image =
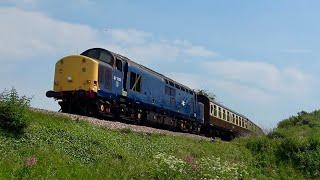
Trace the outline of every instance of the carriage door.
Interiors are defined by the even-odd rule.
[[[115,91],[113,92],[117,95],[122,95],[123,85],[123,64],[122,60],[118,59],[116,59],[116,64],[113,76],[113,86]]]

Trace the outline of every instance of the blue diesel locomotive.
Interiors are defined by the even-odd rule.
[[[198,94],[192,89],[148,68],[137,63],[123,56],[101,48],[94,48],[85,51],[80,55],[74,55],[65,57],[57,62],[55,68],[54,89],[46,93],[47,97],[52,97],[58,100],[61,107],[62,112],[79,114],[91,116],[108,117],[139,123],[156,124],[172,129],[193,133],[202,133],[209,136],[220,136],[224,139],[230,139],[235,136],[243,134],[252,134],[252,129],[244,124],[250,123],[256,126],[244,116],[238,115],[243,118],[243,127],[234,127],[242,125],[239,123],[221,123],[215,123],[215,121],[225,121],[222,117],[210,118],[208,108],[213,102],[210,102],[209,98]]]

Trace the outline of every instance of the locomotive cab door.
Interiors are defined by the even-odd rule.
[[[124,74],[123,61],[117,58],[116,58],[114,70],[113,77],[113,85],[114,91],[117,96],[119,96],[123,94],[123,88]]]

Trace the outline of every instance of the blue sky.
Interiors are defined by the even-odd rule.
[[[218,101],[239,112],[246,115],[264,128],[272,128],[281,120],[302,110],[310,111],[320,108],[319,93],[320,83],[318,79],[320,66],[319,58],[320,26],[318,22],[320,15],[320,1],[282,0],[272,0],[258,1],[254,0],[232,1],[215,0],[189,1],[120,1],[71,0],[67,1],[57,0],[53,1],[39,0],[0,0],[0,51],[1,55],[0,80],[0,89],[15,87],[23,94],[33,97],[33,106],[55,110],[59,109],[55,101],[45,98],[45,92],[52,88],[54,64],[58,59],[66,55],[80,53],[89,47],[104,47],[127,56],[138,62],[154,69],[195,89],[208,89],[217,95]]]

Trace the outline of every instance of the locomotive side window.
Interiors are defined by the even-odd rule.
[[[175,97],[176,95],[176,90],[175,89],[168,86],[165,86],[165,94],[171,96]]]
[[[165,87],[165,94],[170,96],[170,87],[166,86]]]
[[[131,72],[130,75],[130,89],[137,92],[141,92],[141,75],[137,74],[133,72]]]
[[[116,68],[120,71],[122,72],[122,61],[118,59],[116,59]]]
[[[174,97],[175,95],[176,97],[176,90],[174,88],[170,88],[170,95]]]

